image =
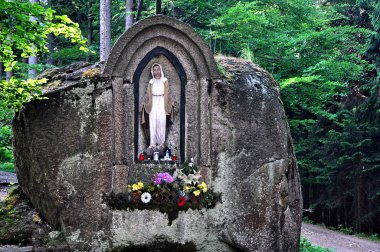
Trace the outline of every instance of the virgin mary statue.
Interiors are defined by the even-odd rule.
[[[141,117],[141,122],[146,131],[149,127],[149,148],[153,148],[157,146],[162,147],[165,145],[166,135],[166,128],[172,124],[173,120],[174,105],[173,104],[172,99],[169,93],[169,85],[168,80],[164,76],[163,70],[161,65],[157,63],[154,63],[151,68],[151,73],[153,78],[148,82],[147,90],[142,102],[141,107],[142,116]]]

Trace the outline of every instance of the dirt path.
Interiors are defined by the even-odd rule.
[[[0,201],[1,201],[5,198],[8,193],[8,191],[10,183],[14,183],[14,184],[18,183],[18,181],[16,176],[17,175],[13,173],[0,171]]]
[[[380,252],[380,243],[356,237],[351,235],[347,235],[318,226],[310,224],[302,223],[302,228],[301,235],[306,237],[313,245],[317,245],[326,248],[334,248],[336,252]]]

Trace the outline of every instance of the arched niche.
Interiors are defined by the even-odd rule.
[[[135,159],[137,160],[138,153],[143,151],[145,142],[142,135],[142,131],[139,118],[140,114],[138,109],[140,100],[143,96],[142,94],[146,88],[149,78],[145,78],[145,81],[139,81],[144,71],[149,73],[144,76],[149,76],[150,67],[153,63],[158,62],[165,66],[171,64],[178,76],[179,81],[171,79],[170,83],[171,93],[174,101],[179,108],[177,112],[179,115],[179,120],[175,120],[171,128],[173,128],[167,135],[168,139],[167,141],[170,147],[177,146],[179,147],[180,160],[185,160],[185,111],[186,97],[185,93],[187,80],[186,72],[176,56],[165,48],[158,46],[152,50],[141,60],[136,69],[133,76],[134,100],[134,141]],[[173,77],[173,73],[169,75]],[[164,64],[166,60],[168,63]]]
[[[125,165],[129,168],[138,165],[137,156],[141,148],[141,131],[139,109],[139,103],[149,78],[151,78],[149,69],[152,62],[158,61],[167,66],[169,84],[172,85],[174,94],[177,98],[177,125],[174,131],[177,136],[172,138],[179,143],[180,156],[182,161],[191,157],[195,158],[199,165],[210,166],[211,140],[210,102],[209,91],[212,80],[218,78],[217,70],[213,55],[201,37],[188,25],[180,21],[162,15],[158,15],[146,19],[135,24],[122,35],[115,44],[105,65],[103,75],[110,77],[112,81],[114,114],[113,131],[114,165]]]

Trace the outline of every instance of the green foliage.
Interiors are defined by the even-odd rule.
[[[14,110],[18,110],[23,104],[35,99],[45,99],[42,95],[42,85],[47,81],[44,79],[36,80],[32,79],[28,79],[27,72],[29,68],[36,68],[39,72],[48,66],[41,64],[35,65],[30,67],[22,61],[30,56],[39,56],[48,51],[47,44],[47,37],[49,33],[55,36],[62,36],[77,45],[78,50],[84,51],[88,51],[86,43],[81,34],[78,24],[75,23],[65,15],[56,15],[54,10],[44,7],[37,3],[33,4],[29,2],[11,1],[0,1],[0,15],[1,19],[0,24],[0,62],[3,63],[5,71],[12,71],[13,75],[11,79],[7,81],[0,76],[0,170],[10,171],[14,171],[13,162],[13,157],[11,147],[11,131],[9,127]]]
[[[68,65],[72,63],[73,62],[90,60],[88,61],[94,61],[98,58],[98,54],[89,54],[87,53],[82,50],[81,51],[79,46],[76,46],[72,47],[65,47],[53,53],[52,56],[54,58],[57,65]],[[93,49],[93,46],[89,48]]]
[[[74,43],[80,44],[82,50],[88,50],[77,24],[73,22],[65,15],[54,15],[55,11],[49,8],[45,8],[37,3],[33,4],[29,2],[14,2],[0,1],[0,7],[2,18],[0,25],[0,41],[1,39],[0,61],[4,63],[5,70],[9,71],[13,69],[17,69],[17,57],[27,58],[28,56],[37,55],[42,52],[47,52],[46,42],[48,33],[52,33],[56,36],[63,36],[70,39]]]
[[[4,200],[0,202],[0,245],[31,246],[40,248],[48,238],[46,237],[51,230],[50,226],[43,222],[36,211],[36,209],[33,209],[31,203],[23,193],[20,187],[16,186],[11,186],[8,196]]]
[[[284,104],[289,113],[292,113],[292,119],[290,122],[292,126],[299,126],[303,124],[307,126],[311,123],[316,123],[314,119],[320,116],[332,120],[337,116],[333,113],[331,113],[325,109],[331,105],[336,103],[335,98],[339,95],[343,95],[345,91],[345,87],[342,83],[324,80],[321,76],[310,75],[312,76],[299,77],[295,77],[283,80],[280,85],[281,86]]]
[[[299,1],[295,0],[279,2],[268,1],[239,2],[213,21],[211,25],[214,34],[213,38],[220,41],[222,53],[227,52],[244,56],[274,73],[275,77],[282,79],[297,76],[321,76],[327,80],[344,82],[346,78],[354,78],[362,73],[368,62],[357,57],[357,53],[364,53],[365,48],[360,42],[367,39],[372,33],[367,29],[348,26],[330,27],[326,21],[335,14],[332,9],[316,9],[313,1]]]
[[[10,126],[6,125],[2,127],[0,127],[0,171],[14,172],[13,156],[11,139],[12,135],[12,132]]]
[[[65,238],[64,233],[63,231],[57,231],[55,232],[59,232],[56,237],[52,238],[51,238],[47,236],[43,241],[44,244],[49,248],[54,248],[59,246],[66,242]]]
[[[380,243],[380,238],[378,234],[368,235],[364,233],[357,233],[356,236],[367,239]]]
[[[12,189],[9,194],[4,201],[0,202],[0,244],[18,244],[22,245],[26,244],[26,243],[29,238],[30,233],[23,231],[19,224],[22,218],[19,210],[16,206],[21,201],[21,197],[18,190]],[[30,227],[25,227],[24,227],[26,231]]]
[[[0,148],[5,148],[9,147],[10,148],[12,143],[11,142],[11,138],[12,132],[10,126],[6,125],[0,128]],[[4,160],[1,157],[0,155],[0,160]]]
[[[377,33],[367,24],[353,25],[352,20],[365,20],[365,16],[372,12],[373,3],[363,7],[359,1],[354,5],[334,5],[335,13],[335,19],[331,19],[323,33],[325,38],[317,36],[320,31],[312,33],[314,40],[320,41],[324,40],[328,42],[322,48],[328,48],[326,52],[318,53],[321,43],[315,44],[316,48],[310,48],[308,55],[316,60],[319,54],[319,62],[315,61],[313,65],[302,70],[302,75],[309,77],[318,76],[318,78],[311,79],[309,83],[320,81],[318,85],[326,86],[321,88],[316,88],[310,85],[307,89],[303,80],[295,85],[288,85],[287,79],[281,82],[283,89],[282,97],[290,122],[291,130],[296,144],[295,149],[297,154],[304,192],[305,207],[313,209],[314,220],[324,222],[348,232],[363,230],[370,233],[379,231],[375,223],[380,213],[376,206],[380,201],[379,193],[380,157],[379,147],[380,139],[380,115],[377,111],[380,105],[378,96],[379,82],[373,78],[377,70],[379,55],[374,53],[370,54],[366,53],[367,48],[376,42]],[[362,19],[350,18],[346,13],[361,13]],[[344,227],[343,224],[353,226],[353,229]],[[323,217],[326,212],[333,218]],[[330,58],[323,58],[330,54]]]
[[[323,248],[319,246],[314,246],[308,241],[306,237],[301,236],[300,243],[300,252],[332,252],[336,250]]]
[[[10,162],[0,163],[0,171],[9,172],[10,172],[14,173],[15,171],[15,169],[13,161],[13,156],[12,158],[12,162]]]
[[[41,97],[42,93],[41,89],[43,84],[46,83],[46,79],[40,79],[36,80],[32,79],[22,80],[13,77],[8,81],[1,81],[0,104],[0,108],[15,108],[17,111],[23,104],[35,99],[45,99],[47,98]]]
[[[22,59],[31,56],[35,56],[48,51],[47,45],[47,35],[52,34],[70,39],[72,43],[78,44],[81,50],[88,51],[86,43],[81,34],[78,24],[73,22],[65,15],[55,15],[55,11],[49,8],[45,8],[37,3],[33,4],[29,2],[24,2],[0,1],[0,11],[1,15],[0,30],[0,39],[1,43],[0,54],[0,62],[3,62],[6,71],[16,71],[20,69],[20,63]],[[46,80],[28,80],[16,78],[12,78],[9,82],[0,79],[0,108],[12,108],[17,110],[25,103],[42,95],[41,86]]]
[[[226,75],[226,71],[223,65],[218,62],[216,62],[218,72],[221,76],[225,76]]]
[[[198,171],[198,167],[196,166],[192,163],[191,162],[191,166],[189,161],[185,161],[182,166],[182,169],[181,170],[185,175],[194,174]]]

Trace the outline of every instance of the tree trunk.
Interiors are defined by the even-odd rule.
[[[3,78],[4,70],[4,66],[3,62],[0,62],[0,80],[4,79]],[[0,40],[0,48],[2,44]]]
[[[48,53],[47,60],[47,64],[52,65],[54,65],[54,60],[53,56],[54,50],[54,35],[51,33],[50,33],[47,35],[48,39],[48,44],[47,46],[49,51]]]
[[[139,0],[138,8],[136,17],[136,21],[138,21],[140,19],[143,6],[143,0]]]
[[[87,2],[88,6],[87,23],[87,44],[89,47],[92,43],[93,37],[93,23],[92,25],[93,17],[91,12],[92,2],[90,1]]]
[[[347,201],[346,197],[348,196],[344,196],[343,199],[343,207],[344,211],[343,209],[344,215],[344,226],[346,226],[347,228],[348,224],[348,215],[347,210],[348,212],[347,207]]]
[[[33,68],[38,63],[37,56],[29,56],[28,61],[29,66],[28,73],[28,77],[31,79],[35,79],[37,75],[37,69]],[[33,50],[34,52],[34,48],[33,46]]]
[[[111,17],[111,0],[100,0],[100,61],[106,61],[108,57],[111,50],[111,25],[110,21]]]
[[[8,71],[7,73],[6,71],[6,81],[9,82],[13,74],[13,72],[12,71]]]
[[[134,17],[133,13],[134,7],[134,0],[126,0],[126,13],[125,26],[125,30],[129,30],[127,29],[132,26],[134,21]]]
[[[0,62],[0,80],[3,80],[4,68],[4,66],[2,62]]]
[[[355,184],[355,194],[356,218],[356,232],[361,232],[362,222],[362,207],[361,203],[362,197],[361,198],[362,184],[361,177],[360,177],[356,179]]]
[[[28,76],[31,80],[32,79],[36,78],[37,74],[37,70],[32,68],[33,67],[38,63],[37,60],[37,55],[33,55],[35,56],[29,56],[29,60],[28,61],[29,65]],[[29,0],[31,4],[32,3],[33,4],[38,2],[38,0]],[[30,18],[31,21],[36,20],[35,16]],[[34,52],[34,49],[33,50]]]
[[[93,39],[93,18],[91,10],[92,5],[92,1],[88,1],[87,4],[88,11],[87,16],[87,28],[86,26],[87,34],[87,45],[90,46],[91,46]],[[86,61],[89,62],[90,60],[90,54],[87,54],[86,57]]]
[[[161,14],[162,13],[161,8],[161,0],[156,0],[156,14]]]

